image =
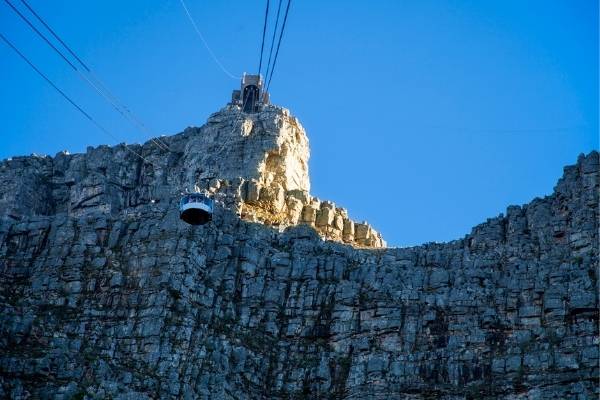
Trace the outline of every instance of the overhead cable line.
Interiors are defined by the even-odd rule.
[[[122,141],[94,119],[81,107],[76,103],[64,92],[59,88],[20,51],[0,32],[0,38],[10,47],[37,73],[61,95],[65,99],[100,130],[118,142]],[[137,152],[125,145],[125,149],[142,160],[158,168],[155,164],[147,159]]]
[[[144,124],[114,95],[107,88],[85,63],[76,54],[34,10],[25,0],[20,0],[29,10],[77,61],[90,75],[95,82],[93,82],[68,59],[50,40],[33,25],[30,20],[26,17],[9,1],[4,0],[20,18],[42,39],[73,69],[77,72],[80,77],[84,80],[99,94],[108,102],[109,102],[116,111],[135,125],[142,131],[149,136],[151,141],[160,149],[169,151],[169,146],[158,139],[152,138],[152,134]]]
[[[227,70],[219,60],[214,53],[208,44],[198,27],[185,4],[184,0],[179,0],[188,18],[194,29],[213,59],[223,72],[231,78],[237,80],[242,78],[234,75]]]
[[[61,38],[45,21],[27,2],[26,0],[20,0],[37,19],[60,43],[78,62],[90,75],[100,88],[105,92],[107,96],[111,98],[127,113],[130,120],[148,135],[150,136],[150,140],[163,149],[169,150],[168,145],[159,138],[152,138],[153,133],[148,131],[148,129],[145,125],[123,102],[118,99],[98,77],[92,70]]]
[[[281,10],[282,0],[278,0],[278,7],[276,15],[275,23],[271,40],[269,55],[265,77],[265,81],[266,80],[269,74],[272,56],[274,45],[276,35],[279,22],[280,10]]]
[[[54,31],[25,0],[20,0],[28,9],[44,26],[66,49],[88,72],[91,72],[90,68],[84,63]]]
[[[262,67],[263,54],[264,48],[265,37],[266,33],[267,23],[269,11],[269,5],[270,1],[268,0],[267,0],[266,7],[262,37],[261,46],[260,57],[258,73],[260,75]]]
[[[267,91],[269,90],[271,79],[272,79],[275,68],[282,39],[285,28],[289,10],[291,4],[291,0],[288,0],[283,22],[278,41],[277,48],[274,59],[269,78],[267,83],[266,90]]]
[[[39,36],[70,66],[75,70],[78,68],[70,61],[52,44],[33,24],[8,0],[4,0],[6,4],[8,4],[17,15]]]

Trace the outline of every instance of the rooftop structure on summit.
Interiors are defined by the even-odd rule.
[[[269,95],[264,88],[264,82],[261,74],[253,75],[244,73],[242,77],[240,90],[234,90],[232,94],[232,100],[230,104],[239,105],[245,113],[257,113],[262,107],[262,105],[269,104]]]

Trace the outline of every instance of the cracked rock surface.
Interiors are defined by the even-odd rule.
[[[368,225],[355,224],[333,203],[312,198],[308,192],[308,142],[299,122],[281,109],[273,108],[248,118],[229,107],[212,116],[207,124],[164,139],[171,149],[169,153],[150,144],[130,146],[155,165],[140,161],[122,146],[90,148],[85,154],[19,157],[0,163],[0,398],[227,399],[434,399],[516,398],[531,399],[595,399],[599,396],[598,279],[598,152],[580,156],[575,165],[566,167],[552,194],[522,206],[509,206],[506,213],[477,226],[461,240],[406,248],[384,248]],[[177,195],[185,185],[198,185],[214,193],[217,205],[213,223],[195,228],[178,221]]]

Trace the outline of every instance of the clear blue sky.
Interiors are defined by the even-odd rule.
[[[312,153],[310,164],[313,194],[348,208],[352,217],[370,221],[393,246],[460,238],[477,224],[504,211],[509,204],[522,204],[551,192],[565,165],[574,163],[579,153],[598,149],[598,4],[597,0],[533,1],[331,1],[295,0],[292,7],[271,91],[273,102],[291,109],[308,131]],[[54,1],[28,0],[130,108],[157,134],[175,134],[190,125],[201,126],[210,114],[225,105],[237,84],[218,69],[188,23],[179,1]],[[114,142],[89,123],[0,42],[0,67],[3,75],[0,96],[0,158],[37,152],[52,155],[63,149],[81,153],[88,146]],[[235,74],[257,70],[264,1],[187,1],[187,5],[216,54]],[[2,3],[0,7],[0,29],[61,87],[127,143],[148,140],[97,96]]]

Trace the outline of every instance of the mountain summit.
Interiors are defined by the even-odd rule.
[[[98,213],[118,214],[136,212],[149,207],[173,211],[181,193],[198,189],[208,191],[217,201],[217,206],[235,211],[244,219],[262,223],[282,229],[300,224],[310,225],[323,238],[363,247],[385,247],[385,241],[369,224],[351,221],[346,210],[329,201],[323,201],[309,194],[310,184],[308,169],[309,148],[307,136],[299,121],[283,108],[265,104],[258,113],[244,113],[235,105],[229,105],[220,111],[210,116],[206,124],[199,128],[189,128],[180,134],[159,139],[169,147],[161,148],[152,141],[139,145],[102,146],[88,149],[85,154],[58,153],[55,157],[16,157],[5,162],[0,173],[0,178],[9,189],[0,201],[0,214],[17,219],[26,216],[46,215],[61,213],[71,216],[80,216]]]

